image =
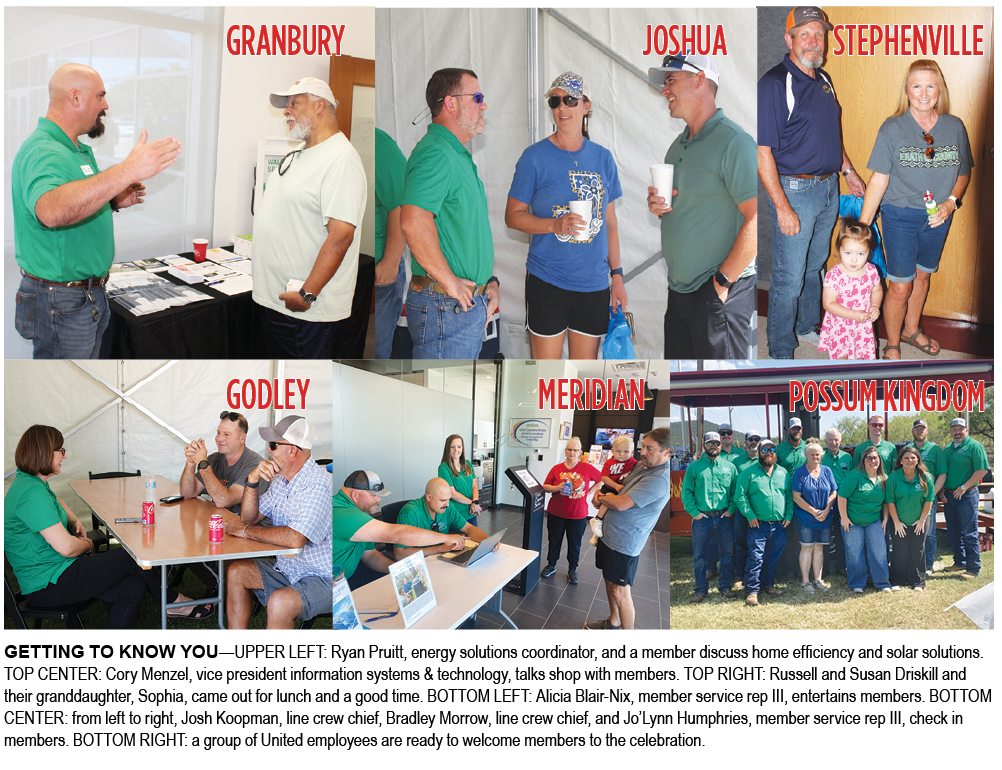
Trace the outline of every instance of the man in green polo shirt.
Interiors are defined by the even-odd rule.
[[[787,471],[792,482],[792,475],[796,469],[806,464],[806,457],[805,452],[806,442],[802,438],[802,421],[796,417],[791,417],[788,422],[788,437],[777,446],[777,464]],[[787,536],[787,542],[779,561],[778,574],[782,576],[799,576],[799,561],[800,547],[798,529],[794,526]],[[792,489],[787,492],[793,506]]]
[[[494,252],[485,191],[471,153],[464,145],[484,131],[486,103],[475,73],[466,69],[449,68],[435,71],[426,87],[426,102],[433,118],[426,134],[417,144],[408,159],[400,222],[412,253],[412,280],[406,301],[408,325],[413,343],[414,359],[477,359],[481,350],[484,329],[498,307],[499,283],[493,275]]]
[[[382,498],[390,494],[385,488],[378,475],[370,471],[359,470],[350,474],[332,501],[332,565],[341,566],[352,590],[383,574],[387,574],[393,561],[375,548],[375,542],[399,543],[409,546],[449,545],[448,550],[462,550],[467,539],[462,535],[443,534],[400,524],[391,524],[372,518],[378,511]]]
[[[736,590],[743,588],[747,557],[747,534],[748,522],[741,514],[732,496],[732,512],[737,515],[732,516],[733,523],[734,559],[734,568],[735,582],[732,588]],[[732,461],[739,476],[749,465],[758,463],[758,448],[762,437],[756,429],[751,429],[745,432],[745,442],[744,451],[737,453]]]
[[[103,81],[95,69],[79,64],[67,64],[56,70],[49,83],[49,102],[46,115],[19,149],[11,170],[11,194],[15,241],[15,257],[23,276],[16,295],[15,328],[23,338],[33,341],[33,358],[97,358],[110,318],[104,286],[114,257],[113,211],[143,203],[146,187],[140,183],[173,164],[182,147],[171,137],[148,144],[146,129],[124,162],[100,173],[92,148],[78,140],[78,136],[100,137],[105,129],[101,119],[109,108]]]
[[[862,443],[855,448],[853,456],[854,466],[858,466],[862,460],[865,450],[871,446],[875,446],[881,458],[885,476],[889,474],[894,469],[898,453],[897,448],[894,444],[884,439],[884,428],[885,422],[883,416],[876,414],[871,416],[868,422],[868,440]]]
[[[842,437],[840,431],[835,428],[830,428],[825,435],[826,450],[822,456],[821,464],[831,470],[837,486],[841,484],[847,474],[857,465],[850,454],[840,449]],[[832,529],[832,540],[834,553],[828,552],[835,565],[835,570],[827,566],[825,571],[831,573],[838,572],[845,575],[846,569],[845,551],[841,528],[837,518],[833,516]]]
[[[672,143],[663,161],[674,166],[673,191],[648,187],[648,209],[661,219],[662,252],[667,264],[669,295],[664,323],[665,359],[740,359],[748,357],[751,318],[756,296],[755,262],[757,231],[757,146],[750,135],[724,115],[714,102],[720,75],[713,57],[690,53],[666,56],[662,67],[649,68],[649,78],[667,100],[670,116],[685,121],[686,129]]]
[[[963,571],[962,577],[969,580],[977,577],[980,573],[981,563],[978,524],[979,484],[989,468],[984,447],[969,436],[966,418],[955,418],[951,423],[950,431],[953,442],[944,449],[947,465],[946,479],[944,485],[947,532],[954,554],[954,564],[944,570],[949,572]]]
[[[913,423],[912,433],[914,440],[913,445],[919,452],[923,461],[934,480],[934,491],[936,495],[930,515],[930,524],[927,528],[925,557],[926,561],[926,572],[931,574],[933,570],[937,546],[936,533],[936,514],[939,500],[944,498],[941,493],[945,483],[947,471],[947,460],[943,449],[928,439],[928,427],[926,421],[922,419],[916,419]]]
[[[409,502],[399,511],[397,523],[437,533],[457,532],[477,543],[487,539],[488,535],[471,523],[455,509],[450,506],[452,488],[446,480],[436,477],[427,482],[424,497]],[[399,561],[419,551],[423,551],[427,557],[456,549],[449,543],[442,542],[431,546],[411,546],[396,544],[394,548],[394,558]]]
[[[720,458],[734,464],[737,459],[743,454],[740,448],[734,447],[734,434],[732,426],[728,423],[723,423],[719,425],[717,433],[720,435],[721,444],[720,449]]]

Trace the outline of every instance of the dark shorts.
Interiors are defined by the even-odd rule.
[[[552,285],[527,272],[525,287],[526,317],[526,327],[529,332],[539,337],[554,337],[570,330],[586,336],[599,337],[607,334],[610,315],[610,288],[594,292],[579,292],[566,290]]]
[[[604,579],[611,583],[621,586],[631,586],[635,578],[639,560],[639,556],[629,556],[616,551],[606,546],[603,540],[599,538],[599,543],[596,550],[596,567],[602,570]]]

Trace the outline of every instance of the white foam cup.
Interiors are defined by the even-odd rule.
[[[671,164],[652,164],[650,168],[652,179],[652,186],[658,190],[657,195],[665,199],[667,205],[672,207],[673,199],[673,186],[674,166]]]
[[[584,230],[576,234],[575,238],[580,238],[585,237],[588,231],[592,217],[592,201],[587,201],[575,200],[569,202],[570,212],[579,216],[584,220]]]

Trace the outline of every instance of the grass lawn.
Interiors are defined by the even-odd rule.
[[[926,589],[921,592],[905,589],[892,593],[880,593],[869,587],[864,595],[854,594],[849,588],[845,577],[825,575],[823,580],[831,586],[830,591],[811,594],[802,593],[799,578],[789,584],[777,581],[777,586],[787,591],[781,598],[759,594],[760,607],[748,607],[742,599],[728,600],[718,593],[715,581],[710,581],[710,594],[702,604],[692,605],[694,581],[691,538],[675,537],[671,539],[671,624],[673,629],[976,629],[974,623],[957,609],[943,610],[955,601],[994,581],[994,551],[982,553],[982,568],[978,579],[964,581],[958,574],[937,571],[952,564],[951,550],[944,529],[939,532],[936,571],[926,580]]]
[[[160,629],[160,612],[159,597],[153,598],[148,595],[144,599],[135,629]],[[218,618],[215,614],[210,618],[196,620],[168,617],[167,623],[168,629],[195,629],[218,630]],[[103,629],[107,621],[107,612],[102,602],[96,602],[80,614],[86,629]],[[194,598],[200,598],[206,595],[209,589],[190,570],[186,570],[178,589],[182,594]],[[266,613],[262,608],[253,615],[249,624],[249,629],[266,629]],[[332,620],[328,618],[318,618],[312,630],[331,629]],[[64,623],[43,620],[42,629],[65,629]],[[4,628],[9,629],[15,628],[13,621],[5,617]],[[12,586],[16,588],[12,573],[7,571],[6,575]],[[29,629],[33,628],[34,620],[28,619]]]

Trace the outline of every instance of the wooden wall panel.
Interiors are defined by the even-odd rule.
[[[949,88],[952,113],[964,121],[970,140],[975,166],[962,208],[951,226],[938,273],[933,278],[925,310],[926,315],[979,323],[993,323],[992,269],[993,249],[993,176],[990,150],[993,141],[992,8],[938,7],[824,7],[832,24],[900,25],[905,24],[984,25],[985,56],[885,56],[881,47],[874,56],[833,56],[834,38],[830,32],[825,68],[831,75],[842,109],[843,142],[854,166],[866,182],[871,174],[866,167],[880,124],[896,110],[901,81],[911,62],[918,58],[934,58],[941,68]],[[842,179],[842,194],[849,193]]]

